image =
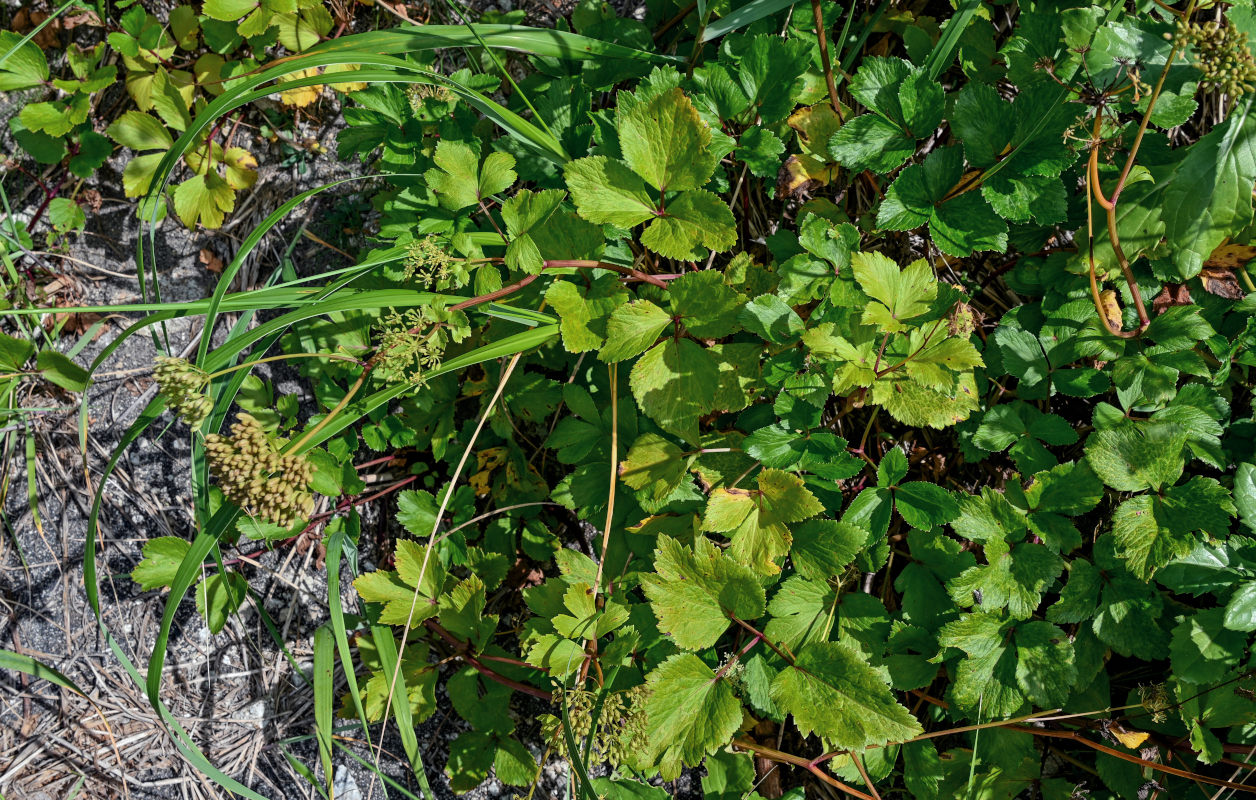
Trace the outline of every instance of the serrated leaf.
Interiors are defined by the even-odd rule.
[[[686,649],[701,650],[714,644],[730,624],[730,613],[744,620],[754,620],[765,611],[765,594],[753,572],[722,553],[710,540],[700,536],[692,549],[665,535],[660,537],[655,556],[655,573],[642,576],[642,584],[662,630],[671,635],[677,645]]]
[[[742,720],[741,706],[727,682],[718,678],[712,670],[693,654],[678,654],[670,657],[649,674],[646,685],[650,693],[644,705],[647,722],[648,757],[659,764],[660,772],[665,780],[672,780],[680,774],[682,767],[698,765],[706,755],[725,745],[737,730]]]
[[[855,750],[892,741],[902,741],[918,735],[923,730],[908,710],[896,702],[881,675],[869,665],[861,653],[835,642],[812,642],[799,651],[794,664],[781,671],[771,685],[772,700],[785,712],[791,714],[798,729],[804,736],[813,732],[838,748]]]
[[[706,183],[715,167],[716,159],[710,150],[711,132],[683,91],[675,88],[626,108],[622,104],[615,115],[621,150],[625,163],[639,176],[658,191],[675,191],[695,189]]]
[[[1159,489],[1176,481],[1181,474],[1184,465],[1183,448],[1185,444],[1185,434],[1178,426],[1166,424],[1137,425],[1127,424],[1114,428],[1096,431],[1086,441],[1086,459],[1096,474],[1110,487],[1119,491],[1138,491],[1146,489]]]
[[[424,174],[425,179],[443,207],[454,211],[477,204],[484,198],[509,188],[518,178],[513,168],[515,164],[514,157],[508,153],[491,152],[481,164],[479,151],[465,142],[443,139],[438,142],[432,157],[435,166]]]
[[[734,488],[720,488],[712,491],[703,520],[703,529],[726,534],[731,541],[729,552],[736,559],[761,573],[772,574],[781,571],[776,560],[788,553],[791,539],[788,524],[804,520],[823,512],[823,507],[799,477],[779,470],[765,469],[759,473],[757,490]]]
[[[131,572],[132,580],[139,584],[142,590],[147,591],[170,586],[180,564],[190,548],[189,542],[177,537],[165,536],[148,540],[142,547],[142,559]]]
[[[630,384],[633,394],[640,406],[661,428],[692,442],[697,440],[697,418],[713,409],[720,382],[719,367],[712,354],[690,339],[663,341],[650,350],[637,361],[630,375]]]
[[[599,359],[605,362],[615,362],[631,358],[644,352],[654,345],[663,331],[672,321],[671,316],[664,310],[648,300],[636,300],[614,308],[606,324],[606,341],[599,351]]]
[[[861,253],[852,255],[852,270],[855,278],[865,292],[880,303],[866,307],[863,316],[863,323],[877,325],[887,332],[898,332],[906,329],[903,321],[925,314],[937,293],[937,281],[925,260],[916,261],[901,270],[895,262],[880,253]]]
[[[647,192],[643,180],[623,163],[603,156],[592,156],[568,162],[564,167],[564,176],[580,217],[597,224],[611,224],[626,228],[630,228],[655,217],[657,213],[656,205]]]
[[[716,195],[701,189],[694,189],[682,193],[666,205],[642,233],[641,243],[662,256],[679,260],[692,261],[705,255],[704,247],[716,252],[728,250],[736,243],[737,235],[733,215],[728,206]]]

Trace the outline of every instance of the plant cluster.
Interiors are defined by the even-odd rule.
[[[323,2],[234,3],[176,4],[160,17],[132,0],[113,5],[69,2],[39,23],[27,13],[28,33],[0,31],[0,91],[25,91],[28,101],[8,121],[10,134],[20,150],[12,155],[9,166],[21,170],[40,185],[46,200],[21,233],[47,215],[52,240],[84,227],[97,172],[120,145],[132,151],[121,180],[127,198],[145,198],[153,176],[179,138],[181,179],[172,194],[174,212],[187,227],[219,228],[234,207],[237,194],[251,187],[257,179],[258,157],[236,142],[241,116],[185,142],[181,137],[194,117],[274,52],[299,53],[329,36],[336,20]],[[280,93],[286,107],[299,108],[316,100],[322,86],[307,83]],[[168,211],[165,199],[139,206],[140,215],[160,221]],[[119,102],[111,91],[121,84],[131,108],[118,114]],[[48,169],[48,175],[37,177],[22,163]],[[340,7],[342,31],[348,20],[346,7]]]
[[[351,61],[360,67],[338,155],[364,159],[381,177],[378,233],[356,267],[242,296],[216,294],[205,330],[220,306],[288,311],[197,355],[195,368],[224,377],[242,355],[278,347],[311,377],[322,412],[279,452],[280,414],[242,416],[229,440],[212,432],[202,441],[217,489],[200,473],[202,530],[184,551],[155,539],[135,573],[145,586],[170,585],[167,621],[207,559],[243,539],[279,542],[324,535],[331,619],[316,635],[314,685],[321,764],[330,777],[334,724],[395,724],[418,787],[431,791],[414,725],[436,714],[439,680],[463,725],[444,769],[456,792],[488,780],[535,789],[544,752],[565,758],[580,797],[667,797],[659,784],[702,766],[707,797],[770,797],[814,783],[855,798],[1168,797],[1239,787],[1256,745],[1256,421],[1253,416],[1256,129],[1247,43],[1256,15],[1248,6],[1043,0],[1002,6],[963,0],[941,20],[907,8],[877,6],[650,3],[644,23],[585,0],[553,31],[484,23],[409,27],[343,40],[250,74],[189,123],[172,159],[269,81]],[[353,579],[361,614],[342,613],[341,567],[367,548],[356,506],[365,499],[354,457],[364,448],[409,473],[378,493],[394,496],[403,530],[390,557]],[[219,561],[201,608],[213,627],[237,607],[242,572]],[[531,753],[506,706],[524,697],[551,703],[543,754]],[[233,401],[265,407],[235,377],[216,385],[206,430],[222,425]],[[334,723],[331,674],[338,658],[347,685]],[[150,691],[160,680],[167,620],[148,667]],[[146,423],[183,401],[177,390],[148,409]],[[335,510],[313,516],[309,491],[332,497]],[[148,186],[155,197],[171,178],[168,158]]]

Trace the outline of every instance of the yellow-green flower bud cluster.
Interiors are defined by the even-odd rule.
[[[212,434],[206,436],[206,449],[210,471],[220,486],[226,498],[252,516],[263,518],[287,528],[312,514],[314,506],[313,495],[309,489],[313,471],[311,464],[301,455],[280,453],[258,421],[249,414],[241,414],[228,436]]]
[[[1224,22],[1210,21],[1199,23],[1180,20],[1173,38],[1174,44],[1179,48],[1192,47],[1197,57],[1193,65],[1203,73],[1202,88],[1222,92],[1233,98],[1252,91],[1256,81],[1256,61],[1248,48],[1248,34],[1234,29]]]
[[[470,280],[470,274],[463,261],[452,257],[437,243],[435,237],[429,236],[410,242],[405,265],[405,276],[407,280],[415,280],[428,288],[439,291],[460,288]]]
[[[161,393],[173,411],[190,426],[195,427],[199,426],[209,414],[213,405],[212,399],[205,392],[209,377],[207,373],[184,359],[167,356],[158,356],[153,374]]]
[[[589,691],[578,689],[563,692],[559,701],[566,703],[572,738],[581,749],[592,735],[591,755],[598,761],[606,763],[613,768],[632,760],[635,754],[643,752],[647,745],[647,719],[644,713],[644,702],[648,693],[644,684],[625,691],[607,694],[603,702],[596,731],[592,730],[592,714],[599,695]],[[562,719],[548,715],[542,719],[544,732],[562,757],[571,758],[562,729]]]
[[[412,111],[416,117],[422,115],[424,111],[424,100],[433,99],[440,102],[449,102],[455,99],[454,94],[444,86],[435,86],[424,84],[413,84],[406,88],[406,95]]]
[[[464,312],[436,304],[389,313],[381,320],[378,337],[378,374],[386,380],[402,380],[421,386],[426,380],[427,374],[440,367],[444,351],[450,342],[460,342],[470,334],[470,323]]]

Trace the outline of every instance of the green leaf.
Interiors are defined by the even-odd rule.
[[[1248,530],[1256,532],[1256,465],[1246,462],[1237,465],[1235,470],[1233,495],[1238,514],[1243,524]]]
[[[857,475],[863,468],[863,462],[848,453],[845,440],[826,431],[796,432],[785,422],[779,422],[774,425],[757,430],[745,439],[742,445],[746,453],[769,468],[809,472],[833,480],[839,480]]]
[[[661,192],[695,189],[706,183],[714,170],[717,158],[710,150],[711,132],[681,88],[675,88],[626,108],[621,104],[616,115],[616,122],[623,159],[632,170],[650,185]]]
[[[1194,612],[1173,629],[1170,647],[1170,656],[1173,675],[1180,680],[1201,685],[1209,685],[1223,681],[1232,669],[1240,663],[1246,648],[1247,638],[1243,633],[1229,629],[1224,624],[1225,610],[1220,607]]]
[[[914,154],[916,147],[916,140],[891,121],[874,114],[865,114],[847,121],[829,140],[829,151],[834,161],[855,172],[869,170],[882,174],[889,173],[898,167]]]
[[[692,650],[706,649],[716,643],[730,623],[729,614],[744,620],[758,619],[765,611],[765,592],[752,571],[722,553],[710,540],[699,536],[692,550],[669,536],[660,536],[655,556],[655,573],[642,575],[642,584],[662,630],[670,635],[679,647]]]
[[[778,174],[781,163],[781,156],[785,149],[784,143],[766,127],[753,127],[741,135],[735,152],[737,159],[746,164],[752,174],[758,177],[771,178]]]
[[[234,572],[210,574],[199,582],[196,592],[196,604],[198,611],[205,620],[211,634],[217,634],[223,629],[229,616],[238,609],[248,591],[248,585],[244,576]]]
[[[941,645],[960,649],[969,656],[959,662],[951,692],[958,705],[975,713],[980,707],[983,718],[999,719],[1018,713],[1027,701],[1042,707],[1062,706],[1077,675],[1072,642],[1056,625],[1040,621],[1022,622],[1004,621],[996,614],[982,612],[966,615],[943,626],[938,638]]]
[[[706,255],[701,246],[716,252],[728,250],[736,243],[737,233],[731,209],[718,196],[704,190],[697,189],[681,193],[675,200],[669,202],[642,234],[641,243],[665,257],[680,260],[693,261]]]
[[[1196,477],[1179,486],[1171,486],[1160,495],[1146,494],[1134,497],[1121,504],[1113,514],[1113,531],[1119,554],[1126,558],[1133,574],[1145,579],[1150,578],[1157,570],[1175,559],[1189,555],[1196,546],[1195,532],[1203,530],[1215,536],[1225,536],[1235,509],[1228,492],[1213,479]]]
[[[959,506],[951,494],[941,487],[923,482],[910,482],[897,486],[894,492],[896,508],[905,521],[913,527],[924,530],[950,522],[959,516]]]
[[[133,110],[125,113],[111,124],[105,131],[107,135],[119,144],[137,151],[150,150],[168,150],[173,144],[173,140],[167,128],[155,118],[138,110]]]
[[[797,524],[792,530],[793,543],[790,553],[794,566],[800,574],[813,580],[822,581],[841,575],[859,552],[869,543],[871,536],[868,530],[850,522],[816,519]]]
[[[189,541],[176,537],[165,536],[148,540],[142,547],[143,558],[131,573],[132,580],[139,584],[142,590],[147,591],[159,588],[168,588],[172,582],[180,564],[189,551]]]
[[[658,212],[655,203],[650,197],[641,178],[621,162],[601,156],[593,156],[568,162],[564,167],[564,175],[573,200],[581,217],[593,223],[614,225],[625,228],[630,228],[655,217]]]
[[[224,21],[237,21],[261,7],[259,0],[206,0],[203,6],[203,13],[213,19]]]
[[[767,341],[776,344],[782,344],[797,339],[805,329],[803,321],[795,311],[775,294],[763,294],[746,303],[739,312],[738,319],[743,326]]]
[[[1249,632],[1256,630],[1256,581],[1249,581],[1240,585],[1225,606],[1224,625],[1229,630]]]
[[[443,139],[438,142],[432,159],[436,166],[426,172],[424,177],[443,207],[454,211],[477,204],[485,198],[509,188],[518,178],[514,170],[515,160],[512,155],[502,152],[492,152],[480,163],[479,152],[465,142]]]
[[[603,275],[592,282],[584,293],[574,282],[562,280],[554,282],[546,292],[546,300],[560,315],[560,331],[567,352],[578,353],[601,348],[606,338],[609,319],[614,311],[628,301],[629,294],[616,275]]]
[[[879,325],[886,333],[906,330],[903,321],[925,314],[937,293],[937,280],[925,260],[917,260],[901,271],[895,262],[880,253],[857,253],[852,256],[852,271],[861,288],[880,304],[870,304],[865,308],[862,320],[865,324]]]
[[[978,606],[983,610],[1007,609],[1014,619],[1028,619],[1036,612],[1044,595],[1064,568],[1064,560],[1042,544],[1020,543],[1010,550],[1002,542],[991,542],[984,551],[989,565],[970,568],[948,584],[948,590],[956,603],[964,607]]]
[[[606,341],[599,351],[599,359],[605,362],[617,362],[639,355],[653,346],[663,331],[672,321],[672,316],[649,300],[636,300],[614,308],[606,324]]]
[[[686,331],[698,339],[721,339],[737,331],[740,327],[738,320],[740,311],[745,303],[745,297],[724,283],[722,274],[715,270],[702,270],[685,274],[670,283],[668,294],[670,306],[674,314],[680,317]]]
[[[670,657],[649,674],[646,685],[650,693],[644,705],[647,721],[648,758],[657,762],[664,780],[674,780],[680,773],[683,766],[697,766],[706,755],[727,744],[739,728],[742,718],[742,707],[727,682],[721,679],[697,657],[691,654],[678,654]]]
[[[939,249],[950,255],[964,257],[978,251],[1007,249],[1007,225],[973,192],[952,193],[963,176],[963,156],[959,147],[953,146],[932,151],[923,164],[905,168],[888,190],[877,215],[877,225],[893,230],[910,230],[928,223],[931,234]]]
[[[787,579],[778,589],[768,607],[771,617],[763,631],[768,640],[775,642],[792,651],[811,641],[822,641],[827,638],[836,616],[836,594],[826,582],[809,580],[798,574]]]
[[[710,353],[691,339],[664,341],[650,350],[637,361],[630,374],[630,386],[639,406],[662,428],[691,442],[697,441],[697,421],[699,416],[713,410],[720,379],[718,365]]]
[[[39,352],[36,358],[36,363],[43,377],[50,382],[68,391],[81,392],[85,390],[91,377],[89,372],[72,361],[68,356],[55,350],[47,349]]]
[[[1167,424],[1136,425],[1131,423],[1114,428],[1096,431],[1087,439],[1085,450],[1088,463],[1107,486],[1120,491],[1157,490],[1176,481],[1184,466],[1183,450],[1186,438],[1184,433],[1178,426]]]
[[[910,739],[922,732],[920,725],[908,710],[895,701],[886,682],[859,652],[835,642],[812,642],[800,651],[794,664],[781,671],[771,684],[771,697],[783,711],[792,715],[800,733],[805,736],[813,732],[837,748],[859,750],[869,746]]]
[[[213,171],[205,175],[195,175],[182,183],[174,190],[174,205],[176,214],[187,227],[194,228],[198,223],[209,229],[216,229],[222,225],[226,213],[234,210],[235,190]]]
[[[1213,250],[1236,231],[1248,225],[1252,219],[1252,191],[1256,176],[1256,115],[1252,115],[1252,100],[1239,103],[1224,121],[1193,144],[1178,164],[1165,189],[1163,198],[1159,203],[1165,223],[1165,235],[1169,243],[1177,279],[1183,281],[1196,275]]]
[[[703,521],[703,530],[724,533],[731,539],[730,555],[760,573],[771,574],[781,571],[776,560],[789,552],[791,535],[787,525],[821,514],[824,508],[811,492],[805,488],[802,478],[780,470],[764,469],[757,476],[758,489],[718,488],[711,492]]]
[[[0,65],[0,92],[9,92],[38,86],[49,78],[49,70],[47,60],[40,46],[33,41],[28,41],[17,47],[24,37],[12,31],[0,31],[0,54],[9,54]]]
[[[656,502],[661,502],[674,492],[687,475],[688,465],[683,452],[678,446],[656,434],[648,433],[638,437],[619,466],[620,479],[635,490],[644,490]]]

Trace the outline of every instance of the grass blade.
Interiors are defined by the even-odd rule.
[[[326,623],[315,630],[313,656],[314,709],[316,733],[328,794],[332,793],[332,731],[334,695],[333,690],[333,678],[334,656],[332,631]]]

